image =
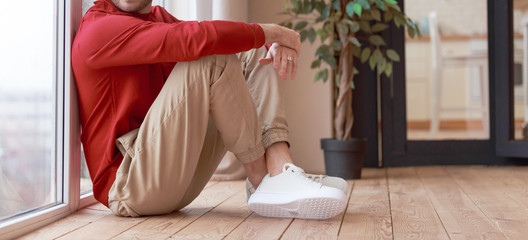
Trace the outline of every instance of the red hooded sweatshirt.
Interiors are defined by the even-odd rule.
[[[215,54],[232,54],[260,47],[264,44],[265,38],[263,30],[259,25],[224,21],[179,21],[160,6],[154,6],[149,14],[140,14],[123,12],[114,5],[111,0],[103,0],[95,2],[82,19],[72,47],[72,62],[79,98],[79,105],[82,128],[81,138],[88,167],[93,184],[94,197],[108,207],[108,192],[115,179],[116,172],[123,158],[115,144],[116,138],[132,130],[140,127],[148,110],[160,91],[176,62],[196,60],[200,57]]]

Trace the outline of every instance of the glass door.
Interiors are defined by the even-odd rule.
[[[382,146],[383,166],[428,165],[507,164],[509,159],[497,156],[495,146],[497,142],[498,120],[503,119],[497,102],[499,86],[505,77],[498,72],[508,70],[508,61],[502,61],[498,54],[500,42],[505,40],[497,38],[508,25],[499,25],[501,17],[507,19],[506,12],[498,11],[504,5],[508,5],[504,1],[492,0],[487,1],[477,0],[458,1],[442,0],[436,1],[406,0],[399,3],[408,16],[419,24],[423,37],[416,39],[408,38],[404,30],[392,28],[387,40],[398,52],[404,52],[401,64],[395,65],[393,78],[381,80]]]
[[[495,100],[497,104],[497,108],[498,112],[496,118],[497,137],[496,146],[497,154],[501,156],[515,158],[528,158],[528,64],[528,2],[523,0],[511,0],[505,3],[496,4],[496,15],[501,17],[497,19],[497,25],[503,28],[497,28],[496,38],[497,40],[497,47],[494,54],[498,60],[495,75],[495,83],[497,87],[497,96]]]

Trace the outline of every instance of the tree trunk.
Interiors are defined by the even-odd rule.
[[[352,91],[351,84],[353,80],[354,59],[353,58],[353,46],[349,41],[342,41],[344,45],[339,57],[338,67],[339,85],[338,97],[337,97],[335,109],[335,117],[334,121],[335,129],[336,139],[341,140],[347,140],[351,138],[350,134],[353,124],[352,99]]]

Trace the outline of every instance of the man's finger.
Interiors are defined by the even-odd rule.
[[[271,58],[261,58],[260,60],[259,58],[259,63],[263,65],[265,65],[269,64],[273,62],[273,59]]]
[[[292,61],[292,65],[291,78],[292,80],[295,79],[297,70],[297,59],[294,59],[293,63]]]
[[[283,53],[282,56],[280,69],[279,74],[284,80],[287,78],[288,71],[287,73],[288,65],[288,58],[287,53]]]
[[[275,56],[273,60],[274,61],[274,65],[273,66],[276,71],[278,71],[280,66],[280,64],[282,57],[281,51],[278,51],[278,49],[276,53],[275,51]]]

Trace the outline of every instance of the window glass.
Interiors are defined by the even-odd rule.
[[[477,0],[454,1],[448,0],[429,1],[423,0],[405,0],[405,13],[419,24],[423,38],[407,38],[405,47],[406,63],[407,127],[407,135],[409,140],[464,140],[489,139],[490,132],[489,111],[488,43],[487,22],[487,1]]]
[[[524,0],[513,0],[513,47],[514,45],[513,54],[513,92],[514,96],[513,100],[514,108],[514,120],[512,124],[514,124],[514,139],[519,140],[528,141],[528,48],[528,1]]]
[[[18,11],[4,11],[0,16],[0,31],[3,35],[0,39],[0,113],[0,220],[40,208],[53,205],[61,201],[57,197],[57,182],[56,139],[55,84],[56,80],[55,71],[56,66],[55,35],[55,10],[57,9],[55,1],[29,0],[24,1],[23,14]],[[20,9],[20,1],[3,1],[4,9]]]

